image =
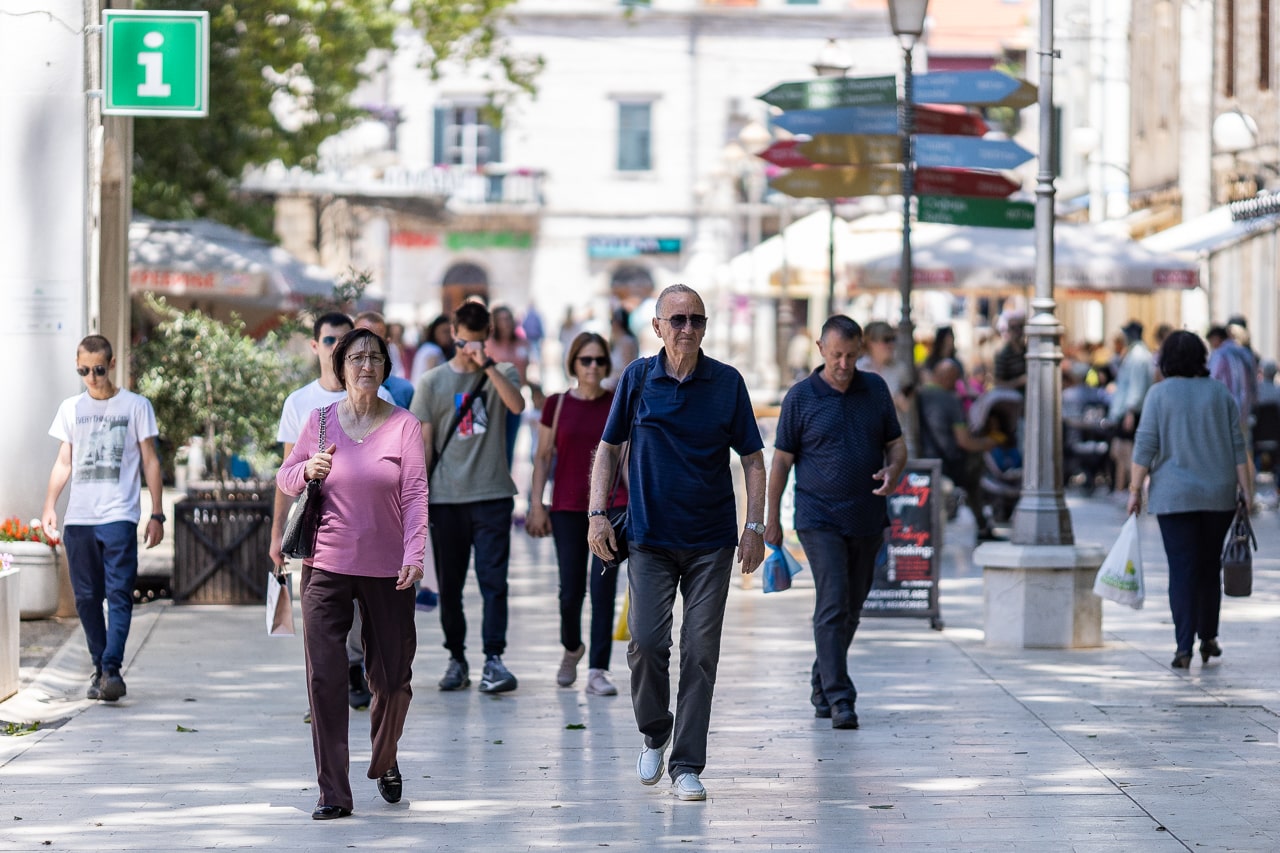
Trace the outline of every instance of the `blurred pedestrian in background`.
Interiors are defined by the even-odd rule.
[[[582,641],[581,621],[584,598],[590,590],[591,610],[587,692],[594,695],[615,695],[618,691],[609,676],[618,569],[617,563],[605,568],[599,558],[591,555],[587,542],[590,477],[592,461],[610,411],[614,394],[601,386],[612,367],[605,340],[595,333],[580,333],[569,347],[566,368],[577,379],[574,388],[548,398],[542,412],[526,530],[534,537],[554,536],[559,572],[560,638],[564,651],[556,681],[562,687],[571,686],[577,679],[577,664],[588,651]],[[610,507],[627,505],[626,488],[622,485],[609,500]],[[545,485],[554,472],[550,513],[542,501]]]
[[[1169,597],[1177,646],[1172,668],[1189,669],[1195,637],[1199,636],[1202,661],[1223,654],[1218,642],[1221,593],[1221,550],[1239,496],[1249,495],[1249,472],[1237,404],[1225,386],[1209,377],[1206,346],[1197,335],[1184,331],[1171,332],[1159,351],[1158,362],[1165,379],[1152,387],[1146,397],[1135,440],[1127,509],[1131,514],[1141,510],[1143,481],[1150,475],[1147,505],[1158,521],[1169,566]]]

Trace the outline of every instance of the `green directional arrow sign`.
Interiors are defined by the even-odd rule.
[[[901,140],[898,136],[878,135],[831,134],[820,134],[798,146],[797,150],[812,162],[833,165],[843,165],[896,163],[901,159]]]
[[[918,197],[917,219],[922,222],[991,227],[1028,229],[1034,227],[1034,204],[1026,202],[1016,202],[999,199],[952,196],[922,195]]]
[[[860,78],[820,78],[812,80],[780,83],[757,98],[783,110],[804,109],[823,109],[842,106],[891,105],[896,103],[897,95],[896,79],[891,76]]]
[[[810,169],[794,169],[786,174],[771,180],[770,185],[773,189],[794,197],[829,198],[844,198],[868,195],[891,195],[900,191],[900,174],[895,166],[842,166]]]

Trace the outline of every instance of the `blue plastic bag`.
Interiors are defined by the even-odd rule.
[[[785,590],[791,588],[793,576],[802,570],[802,565],[784,548],[765,543],[770,552],[764,563],[763,592],[768,593]]]

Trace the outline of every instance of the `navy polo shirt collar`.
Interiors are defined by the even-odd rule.
[[[809,381],[816,396],[841,396],[842,394],[829,384],[819,375],[826,367],[820,366],[811,373]],[[842,395],[852,395],[866,390],[866,385],[863,376],[863,372],[855,368],[853,376],[848,389]]]
[[[703,351],[699,348],[697,361],[693,372],[682,381],[686,382],[695,379],[705,380],[709,378],[711,366]],[[677,382],[681,381],[670,375],[667,369],[668,360],[665,345],[659,352],[657,357],[658,361],[659,375]]]

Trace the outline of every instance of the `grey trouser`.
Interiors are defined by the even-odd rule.
[[[669,776],[674,780],[686,773],[702,773],[706,763],[706,748],[725,606],[732,573],[734,548],[682,550],[631,545],[628,572],[630,597],[629,624],[631,636],[627,656],[630,667],[633,708],[639,730],[650,748],[658,748],[672,740],[668,761]],[[674,607],[677,588],[683,598],[683,618],[680,640],[680,671],[675,715],[670,711],[670,657]]]

